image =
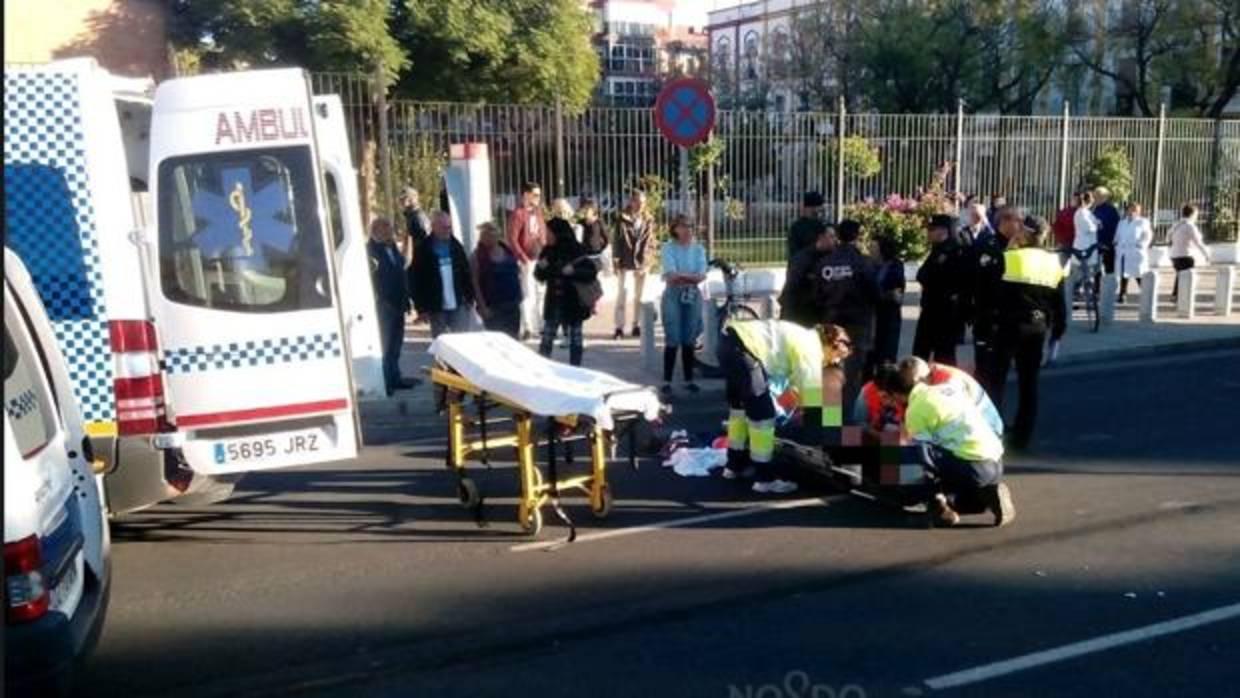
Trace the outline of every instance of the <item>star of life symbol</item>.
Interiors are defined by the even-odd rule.
[[[227,196],[202,188],[193,195],[192,208],[198,221],[207,223],[193,234],[194,241],[204,258],[211,259],[253,257],[255,241],[263,251],[290,254],[295,240],[290,198],[280,178],[273,178],[256,191],[252,182],[251,170],[247,167],[221,169],[219,192],[228,192]]]

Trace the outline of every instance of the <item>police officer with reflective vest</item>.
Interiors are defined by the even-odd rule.
[[[1014,423],[1008,432],[1008,446],[1019,449],[1027,447],[1033,432],[1038,406],[1038,380],[1048,333],[1055,348],[1065,332],[1068,310],[1065,303],[1064,286],[1065,271],[1056,254],[1042,248],[1051,227],[1043,218],[1023,217],[1009,209],[1000,220],[1000,233],[1007,241],[1007,249],[1003,256],[1003,268],[996,301],[998,321],[994,348],[993,401],[1002,412],[1006,377],[1009,368],[1014,361],[1018,377],[1019,403]]]
[[[952,365],[956,364],[956,346],[960,338],[964,323],[969,317],[968,308],[971,295],[968,253],[954,236],[955,225],[952,216],[939,214],[932,217],[927,227],[927,234],[932,245],[928,255],[919,268],[917,279],[921,287],[920,313],[913,343],[913,355],[928,361],[932,360]]]
[[[818,313],[817,322],[824,325],[838,325],[846,331],[851,341],[851,353],[843,364],[845,381],[842,394],[844,415],[852,414],[853,403],[861,387],[861,380],[866,358],[873,344],[875,316],[880,293],[877,277],[877,263],[858,249],[857,243],[861,230],[861,224],[854,220],[844,220],[839,224],[837,232],[838,246],[818,261],[814,275],[815,295]]]
[[[998,324],[998,312],[996,301],[1003,271],[1003,256],[1007,240],[985,227],[975,238],[971,252],[973,279],[971,303],[974,351],[975,377],[987,393],[994,393],[994,345]],[[1000,215],[1000,219],[1012,211],[1006,208]]]

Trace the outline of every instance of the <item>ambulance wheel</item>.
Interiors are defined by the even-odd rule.
[[[525,533],[532,536],[537,536],[541,531],[543,524],[543,516],[540,508],[533,508],[527,514],[524,521],[520,522],[521,529]]]
[[[613,502],[613,496],[609,485],[604,484],[601,488],[601,506],[597,508],[592,507],[592,512],[595,517],[599,519],[604,519],[611,513]]]
[[[470,478],[461,478],[458,483],[457,491],[459,500],[464,507],[471,508],[478,506],[481,501],[481,496],[477,484]]]

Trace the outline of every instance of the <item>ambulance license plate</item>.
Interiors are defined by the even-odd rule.
[[[259,461],[315,453],[329,446],[325,441],[323,430],[317,428],[279,434],[274,436],[248,438],[217,442],[213,445],[214,462],[220,465],[245,461]]]

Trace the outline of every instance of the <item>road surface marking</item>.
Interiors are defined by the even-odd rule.
[[[601,531],[578,536],[574,544],[639,534],[664,529],[683,527],[715,521],[741,517],[776,510],[784,510],[829,503],[830,499],[826,497],[802,498],[804,499],[774,501],[722,512],[669,520],[639,526]],[[525,543],[510,547],[511,551],[518,552],[556,548],[567,544],[562,540]]]
[[[925,680],[924,684],[932,690],[941,690],[963,686],[1081,656],[1188,630],[1205,625],[1240,617],[1240,602],[1196,614],[1037,652]]]

